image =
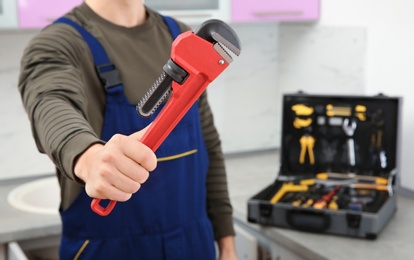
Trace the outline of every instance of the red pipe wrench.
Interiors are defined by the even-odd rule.
[[[141,116],[148,117],[154,113],[154,112],[164,100],[168,98],[168,101],[155,119],[142,138],[141,141],[155,152],[182,118],[205,90],[209,84],[223,72],[233,60],[228,51],[238,56],[241,51],[241,44],[237,35],[231,27],[220,20],[212,19],[203,23],[195,32],[189,31],[180,34],[174,41],[172,45],[171,59],[164,65],[162,73],[137,106],[137,111]],[[91,207],[93,211],[102,216],[106,216],[111,212],[117,201],[110,201],[106,207],[102,207],[100,204],[101,199],[92,199]]]

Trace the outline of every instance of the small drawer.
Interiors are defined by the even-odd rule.
[[[232,0],[232,21],[237,22],[273,21],[314,21],[319,19],[319,14],[320,4],[319,0],[276,0],[272,1],[260,0],[253,1],[247,0]]]

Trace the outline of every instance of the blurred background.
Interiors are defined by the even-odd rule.
[[[185,22],[195,28],[206,19],[217,18],[228,22],[239,34],[243,47],[242,54],[207,90],[216,121],[222,140],[223,148],[227,158],[271,151],[272,157],[265,157],[275,162],[279,161],[278,152],[281,143],[282,107],[282,95],[302,91],[309,94],[356,95],[376,95],[380,93],[394,97],[403,97],[399,137],[399,154],[400,166],[398,179],[398,193],[414,199],[414,176],[411,172],[414,167],[411,148],[414,144],[414,140],[411,136],[414,126],[411,113],[414,109],[414,15],[414,1],[404,0],[387,1],[383,0],[277,0],[273,1],[257,0],[192,0],[145,0],[148,6]],[[42,28],[81,2],[81,0],[0,0],[0,121],[0,183],[9,183],[16,179],[27,179],[53,174],[54,168],[47,156],[38,153],[33,140],[28,119],[22,106],[17,88],[20,60],[23,50],[33,36]],[[243,179],[230,177],[233,184],[236,188]],[[276,165],[273,173],[267,176],[266,183],[277,175]],[[238,167],[229,164],[230,171]],[[262,187],[263,181],[258,185]]]

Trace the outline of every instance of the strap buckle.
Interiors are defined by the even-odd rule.
[[[96,68],[100,78],[106,90],[107,89],[121,84],[121,82],[118,71],[113,64],[109,63],[105,64],[97,65]]]

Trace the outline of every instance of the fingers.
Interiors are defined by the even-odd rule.
[[[129,145],[125,146],[125,153],[132,159],[140,164],[149,171],[153,171],[155,168],[157,164],[157,160],[154,152],[148,147],[144,144],[140,142],[137,143],[144,135],[151,125],[151,124],[141,130],[132,134],[127,138],[133,140],[128,140],[128,143],[135,144],[133,145]]]
[[[95,185],[91,185],[87,183],[85,187],[86,192],[90,197],[95,198],[104,199],[108,199],[123,202],[129,200],[132,196],[133,193],[128,193],[123,191],[119,189],[114,186],[107,184]]]
[[[95,198],[116,200],[117,201],[126,201],[141,188],[141,185],[149,178],[149,172],[155,169],[157,162],[156,156],[152,150],[138,140],[145,133],[146,129],[143,130],[128,136],[118,134],[113,136],[100,151],[96,157],[92,160],[93,166],[86,184],[86,191],[88,195]]]
[[[129,180],[126,178],[129,178],[133,181],[142,184],[148,179],[149,175],[149,170],[148,170],[140,164],[129,158],[126,158],[123,163],[117,164],[117,171],[119,171],[125,178],[119,178],[125,181]],[[114,181],[115,186],[119,186],[115,183]]]
[[[147,131],[150,127],[152,123],[150,123],[150,124],[141,130],[134,133],[130,135],[130,137],[138,141],[140,141],[143,136]]]
[[[132,160],[135,164],[139,164],[140,166],[144,168],[148,171],[153,171],[156,167],[157,163],[157,159],[155,153],[148,147],[144,144],[140,142],[136,139],[138,135],[143,134],[139,131],[129,136],[118,135],[114,135],[110,141],[112,141],[112,144],[117,145],[121,151],[120,152],[126,157]],[[136,179],[132,176],[129,176],[133,179]],[[126,163],[126,161],[122,161],[122,163]]]
[[[140,189],[142,184],[148,179],[149,174],[150,173],[140,166],[136,167],[138,172],[133,173],[134,169],[132,168],[127,171],[123,171],[123,172],[116,168],[117,163],[109,163],[105,160],[102,160],[100,169],[96,170],[86,184],[86,191],[88,195],[94,198],[109,199],[119,201],[126,201],[135,193]],[[128,176],[134,176],[135,179],[132,179]]]

